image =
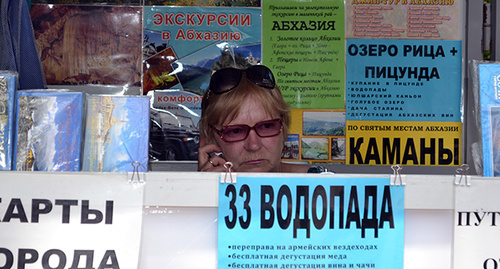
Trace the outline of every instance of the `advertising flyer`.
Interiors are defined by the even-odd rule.
[[[390,186],[390,178],[340,178],[260,177],[243,177],[239,176],[236,184],[221,183],[219,187],[218,268],[373,268],[398,269],[403,268],[404,236],[404,186]]]
[[[208,88],[211,74],[220,68],[229,67],[243,68],[261,63],[261,9],[253,7],[197,7],[175,6],[149,6],[144,8],[143,73],[143,93],[153,98],[151,113],[152,117],[151,132],[151,145],[150,154],[153,159],[161,161],[172,160],[196,160],[200,134],[196,128],[201,114],[201,97]]]
[[[461,24],[461,1],[445,0],[447,1],[427,1],[403,0],[369,1],[355,0],[353,1],[346,1],[346,38],[372,38],[395,39],[413,39],[456,40],[461,39],[461,32],[457,30]]]
[[[500,238],[500,231],[498,228],[498,215],[500,212],[500,198],[497,191],[500,187],[500,180],[493,178],[489,178],[485,180],[471,180],[470,185],[466,186],[455,186],[455,214],[453,260],[453,269],[463,269],[476,268],[491,269],[498,268],[500,264],[498,247],[496,243],[498,238]]]
[[[262,2],[262,25],[263,63],[273,70],[278,84],[283,93],[285,99],[294,109],[344,109],[344,24],[344,1],[334,0],[295,1],[275,0],[271,0]]]
[[[144,38],[143,42],[144,80],[144,93],[158,89],[168,89],[174,86],[179,87],[183,90],[201,94],[207,89],[211,73],[223,67],[243,67],[261,63],[261,8],[204,7],[162,6],[149,6],[144,8]]]
[[[365,39],[347,39],[346,71],[346,112],[347,124],[346,136],[347,152],[346,163],[351,164],[390,165],[396,164],[409,165],[447,165],[456,166],[461,164],[462,78],[462,41]]]

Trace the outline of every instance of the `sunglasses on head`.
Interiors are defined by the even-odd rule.
[[[248,137],[250,130],[254,130],[259,137],[271,137],[279,135],[283,129],[283,123],[281,119],[273,119],[256,123],[255,125],[251,127],[247,125],[242,124],[238,125],[231,125],[223,126],[220,130],[212,126],[211,126],[214,131],[218,134],[223,141],[228,142],[236,142],[244,140]]]
[[[245,73],[248,80],[257,85],[264,88],[271,89],[275,88],[275,82],[274,77],[271,70],[265,66],[261,65],[255,65],[247,68],[248,69],[224,68],[219,70],[214,73],[210,79],[209,90],[216,94],[220,94],[228,92],[234,89],[238,86],[241,81],[243,73]]]

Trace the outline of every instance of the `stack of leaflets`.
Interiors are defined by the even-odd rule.
[[[17,111],[16,134],[16,141],[14,153],[14,169],[20,171],[80,171],[80,164],[82,125],[83,94],[78,92],[44,91],[19,91],[17,94]]]
[[[478,68],[479,82],[480,113],[481,131],[483,166],[483,176],[487,177],[500,176],[500,64],[479,64]]]
[[[12,170],[13,140],[15,94],[17,82],[17,73],[9,71],[0,71],[0,170]]]
[[[102,95],[88,95],[86,101],[87,108],[85,134],[85,138],[83,160],[83,171],[100,172],[147,172],[148,162],[149,119],[150,99],[144,96],[124,96]]]

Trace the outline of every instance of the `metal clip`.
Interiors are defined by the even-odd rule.
[[[469,180],[468,174],[469,166],[468,164],[462,164],[461,167],[456,170],[455,181],[455,185],[464,186],[470,186],[471,184]]]
[[[401,175],[401,170],[404,168],[400,165],[399,164],[395,165],[390,166],[393,170],[393,175],[391,175],[390,180],[391,185],[406,185],[406,176]],[[399,180],[399,184],[398,182]]]
[[[144,180],[140,178],[139,168],[141,165],[142,164],[138,161],[135,161],[130,164],[133,166],[133,172],[129,173],[130,178],[129,176],[128,182],[135,183],[139,182],[143,182]],[[137,178],[137,179],[134,178],[138,177]]]
[[[232,162],[227,162],[223,165],[225,169],[226,167],[226,172],[221,174],[221,183],[234,183],[234,185],[237,181],[237,173],[233,173],[231,169],[233,166]],[[229,178],[228,176],[229,174]]]

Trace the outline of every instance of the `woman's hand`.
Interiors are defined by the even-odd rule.
[[[221,149],[218,145],[214,144],[206,144],[205,138],[201,136],[199,145],[198,154],[198,171],[209,172],[225,172],[227,168],[224,168],[224,165],[227,161],[216,154],[217,153],[222,153]]]

